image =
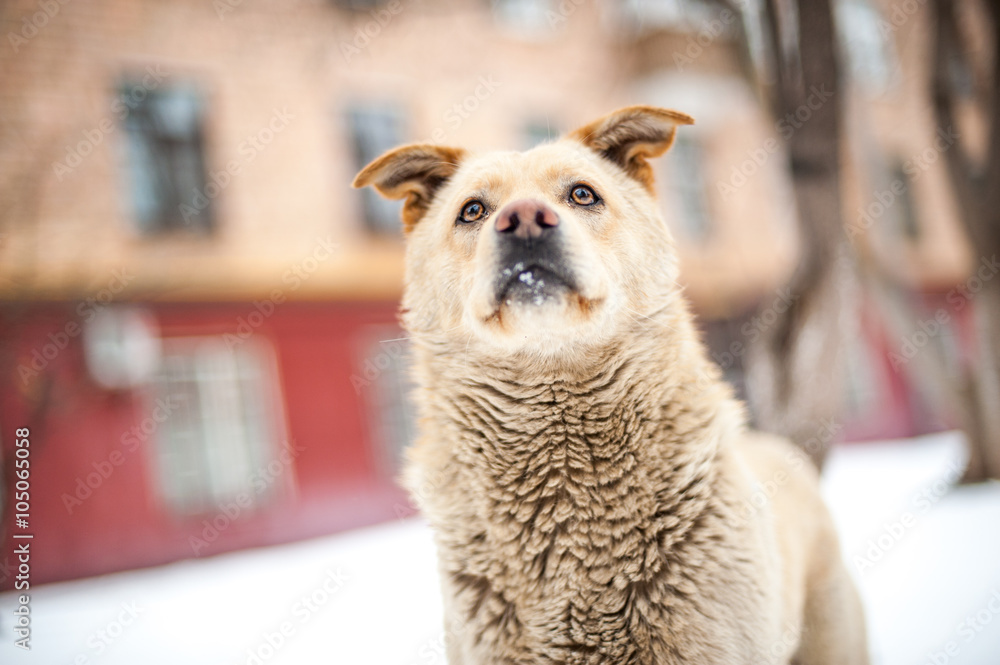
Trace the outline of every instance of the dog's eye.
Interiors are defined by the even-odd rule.
[[[591,188],[585,185],[577,185],[572,188],[570,197],[574,204],[585,206],[591,206],[597,202],[597,196]]]
[[[472,223],[478,221],[484,217],[485,213],[485,207],[478,199],[465,204],[459,216],[458,221],[462,223]]]

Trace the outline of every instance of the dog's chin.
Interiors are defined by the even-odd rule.
[[[478,314],[473,314],[477,336],[488,345],[507,352],[525,352],[555,355],[573,348],[600,334],[599,323],[605,304],[605,297],[588,297],[565,282],[542,271],[535,271],[531,276],[498,291],[478,308]]]
[[[565,301],[577,290],[572,280],[561,273],[541,266],[535,266],[525,269],[519,263],[512,268],[502,271],[497,283],[494,298],[496,309],[519,309],[531,316],[552,311],[564,305]]]

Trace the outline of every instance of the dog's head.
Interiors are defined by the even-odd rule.
[[[672,241],[654,201],[651,165],[646,161],[667,151],[679,125],[694,122],[683,113],[643,106],[625,108],[574,131],[558,141],[523,152],[494,152],[478,155],[434,145],[408,145],[390,151],[361,170],[353,186],[373,185],[386,198],[405,198],[403,220],[407,238],[407,283],[403,301],[405,325],[416,335],[433,335],[438,340],[511,352],[551,355],[602,343],[662,306],[667,295],[676,291],[677,267]]]

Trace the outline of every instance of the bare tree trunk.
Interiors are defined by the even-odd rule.
[[[963,480],[971,483],[991,478],[1000,479],[1000,340],[1000,276],[993,276],[996,281],[986,284],[976,298],[977,366],[971,374],[975,392],[969,397],[976,400],[974,407],[979,416],[978,431],[969,433],[970,447],[975,449],[975,454],[970,454],[970,462],[975,458],[983,463],[980,470],[970,465]]]
[[[1000,0],[987,0],[985,8],[992,32],[992,80],[980,88],[986,93],[979,101],[979,111],[987,121],[987,148],[985,159],[978,164],[960,142],[944,153],[955,202],[970,242],[987,267],[1000,256],[1000,107]],[[1000,478],[1000,275],[980,275],[983,286],[974,299],[977,340],[977,359],[968,369],[969,375],[960,390],[966,404],[963,425],[970,447],[970,462],[963,480],[973,482],[989,478]],[[956,127],[960,95],[954,88],[951,73],[955,62],[964,62],[972,72],[971,58],[966,50],[955,2],[948,0],[934,0],[933,7],[935,24],[933,69],[931,91],[936,119],[941,128]],[[977,260],[976,270],[984,264]]]
[[[818,467],[823,463],[839,412],[843,371],[842,341],[847,322],[843,293],[853,283],[853,271],[843,230],[840,173],[842,105],[833,10],[830,0],[812,0],[796,3],[795,11],[787,11],[789,3],[769,0],[767,5],[777,81],[773,104],[777,118],[784,119],[792,130],[787,142],[802,249],[799,265],[787,285],[793,303],[783,312],[759,312],[763,321],[774,320],[748,354],[748,395],[760,428],[784,434],[805,448]]]

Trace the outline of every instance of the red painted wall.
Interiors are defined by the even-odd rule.
[[[176,519],[162,504],[156,492],[152,435],[138,444],[128,431],[152,415],[153,400],[146,391],[108,391],[94,384],[86,369],[80,335],[72,323],[83,323],[75,304],[5,305],[0,336],[0,439],[6,460],[13,459],[15,429],[30,428],[31,504],[29,529],[16,531],[32,534],[31,583],[40,583],[162,563],[195,556],[189,537],[205,537],[203,519],[213,519],[217,512],[190,519]],[[395,325],[396,304],[283,303],[254,329],[252,336],[269,340],[275,351],[288,436],[301,451],[293,461],[297,489],[254,514],[244,511],[197,553],[201,556],[304,538],[383,521],[411,511],[404,494],[382,468],[374,451],[365,394],[356,392],[349,378],[363,367],[358,343],[367,325]],[[246,303],[147,304],[159,324],[161,337],[235,334],[254,306]],[[6,532],[0,558],[0,588],[13,589],[13,538]],[[82,500],[65,504],[89,476],[93,488],[79,489]],[[14,468],[8,463],[4,471],[9,497]],[[6,505],[5,524],[11,524],[13,505]]]
[[[206,536],[204,520],[216,517],[217,512],[191,519],[177,519],[162,504],[155,486],[153,436],[133,447],[127,433],[153,413],[149,391],[108,391],[94,384],[85,367],[79,327],[83,319],[75,304],[6,304],[0,304],[0,438],[5,460],[12,460],[16,428],[30,428],[31,507],[28,532],[32,533],[31,583],[61,580],[162,563],[195,556],[189,538]],[[396,303],[282,303],[271,315],[254,319],[253,338],[269,340],[274,349],[288,437],[302,450],[293,463],[297,490],[253,514],[243,512],[196,554],[207,556],[236,549],[285,542],[384,521],[413,511],[408,501],[384,467],[375,446],[367,393],[353,386],[351,377],[363,374],[363,340],[372,336],[369,326],[385,327],[379,334],[394,334]],[[911,392],[910,367],[891,368],[888,354],[899,351],[900,340],[891,340],[873,312],[867,312],[861,328],[873,353],[873,371],[881,373],[884,391],[874,410],[845,424],[841,437],[850,440],[912,435],[940,425],[919,422],[923,409]],[[237,334],[255,308],[252,303],[168,304],[144,304],[155,316],[163,338]],[[12,535],[5,532],[0,557],[0,589],[12,589],[15,573]],[[972,349],[969,309],[951,312],[959,349]],[[63,499],[89,478],[97,485],[79,504],[67,506]],[[8,497],[15,480],[10,462],[3,468]],[[930,297],[928,311],[947,305],[941,297]],[[4,524],[10,524],[14,506],[7,503]]]

